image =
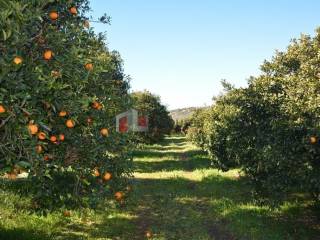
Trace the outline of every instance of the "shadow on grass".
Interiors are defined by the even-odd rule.
[[[254,204],[250,192],[250,187],[245,179],[232,179],[219,176],[211,176],[204,179],[200,182],[191,181],[183,178],[165,179],[137,179],[139,188],[142,192],[136,194],[139,196],[148,193],[143,202],[143,208],[149,209],[150,214],[148,222],[154,223],[151,227],[162,236],[166,236],[166,239],[182,239],[183,235],[179,235],[180,232],[172,231],[170,226],[174,226],[184,234],[190,232],[195,234],[192,236],[185,236],[184,239],[298,239],[319,239],[320,233],[319,222],[308,222],[303,223],[303,219],[308,219],[312,213],[304,213],[310,208],[301,206],[294,205],[293,208],[299,208],[299,210],[289,215],[284,211],[278,210],[272,210],[267,207],[260,207]],[[178,235],[173,237],[173,233]]]
[[[66,230],[65,232],[60,232],[52,235],[38,230],[30,229],[15,228],[13,229],[4,229],[0,227],[0,239],[7,240],[57,240],[61,239],[74,240],[83,240],[87,239],[87,237],[79,235],[79,234]]]
[[[31,230],[22,229],[18,228],[10,229],[4,229],[0,227],[0,239],[13,240],[33,240],[38,239],[49,240],[53,239],[44,233],[36,232],[35,232]]]
[[[136,179],[135,191],[123,211],[127,214],[136,217],[132,219],[124,218],[120,216],[111,218],[106,215],[99,224],[93,225],[89,228],[78,229],[78,231],[85,231],[92,238],[101,238],[137,240],[145,239],[143,235],[145,230],[149,229],[153,232],[156,239],[185,239],[189,240],[198,239],[224,239],[228,240],[239,239],[318,239],[320,232],[315,224],[302,224],[299,219],[309,216],[303,213],[307,208],[300,207],[299,211],[288,215],[284,212],[254,205],[245,179],[233,179],[215,175],[205,178],[201,181],[193,181],[183,178],[161,179]]]

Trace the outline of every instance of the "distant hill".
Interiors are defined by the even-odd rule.
[[[200,109],[196,107],[189,107],[191,108],[186,108],[178,109],[170,111],[170,115],[171,115],[174,121],[178,121],[186,119],[191,117],[191,116],[196,109]]]

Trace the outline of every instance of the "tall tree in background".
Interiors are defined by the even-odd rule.
[[[128,84],[122,70],[122,60],[116,52],[109,52],[104,43],[104,36],[95,34],[86,15],[89,9],[87,0],[0,0],[0,132],[0,157],[1,173],[12,179],[16,179],[18,171],[27,171],[32,182],[32,189],[35,193],[34,202],[35,207],[53,208],[59,206],[75,206],[85,203],[84,199],[96,197],[101,193],[111,196],[115,195],[119,201],[123,198],[123,190],[126,184],[126,177],[130,175],[131,160],[127,153],[129,145],[125,135],[115,133],[114,118],[116,114],[126,109],[128,104]],[[105,16],[99,20],[105,24],[109,19]]]
[[[174,122],[169,113],[166,107],[161,102],[160,97],[153,94],[147,91],[141,92],[135,92],[131,94],[132,102],[135,109],[139,111],[139,114],[147,115],[149,119],[149,130],[147,133],[143,133],[139,134],[143,142],[149,143],[158,141],[162,139],[164,135],[170,133],[174,126]]]

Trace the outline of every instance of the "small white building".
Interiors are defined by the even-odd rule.
[[[116,128],[117,132],[125,133],[130,131],[135,132],[147,132],[148,130],[148,117],[146,116],[139,115],[137,110],[133,109],[131,109],[127,111],[116,116]]]

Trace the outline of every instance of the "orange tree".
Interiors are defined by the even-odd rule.
[[[122,200],[127,182],[127,177],[131,175],[131,158],[128,152],[131,145],[126,136],[118,134],[115,130],[115,115],[128,108],[128,82],[122,71],[122,62],[118,53],[108,51],[104,43],[104,36],[94,34],[86,14],[89,9],[87,0],[16,0],[10,1],[0,0],[0,55],[0,157],[1,173],[15,180],[18,171],[27,171],[32,187],[27,189],[34,193],[34,208],[73,207],[90,203],[95,203],[97,199],[106,195],[115,196],[117,200]],[[104,15],[99,21],[107,23],[109,19]]]
[[[204,147],[210,154],[215,162],[221,169],[226,170],[234,166],[240,166],[255,187],[255,192],[261,200],[270,201],[274,203],[278,203],[285,199],[294,191],[308,192],[316,202],[320,202],[320,164],[319,160],[320,148],[319,143],[320,127],[319,123],[320,117],[319,103],[320,99],[320,63],[319,59],[320,41],[320,32],[318,29],[317,34],[314,38],[304,35],[298,40],[294,40],[285,52],[277,52],[271,61],[267,61],[261,66],[262,74],[255,78],[251,78],[247,87],[238,89],[226,85],[227,93],[217,98],[209,116],[200,128],[204,133]]]
[[[207,124],[207,118],[208,118],[211,111],[210,110],[212,109],[208,108],[200,108],[195,110],[190,119],[190,126],[187,131],[187,135],[186,135],[188,140],[203,148],[206,143],[206,132],[204,131],[205,127],[205,124]]]
[[[141,142],[147,143],[151,143],[156,142],[162,139],[164,135],[170,133],[174,126],[174,122],[167,109],[161,102],[160,97],[153,94],[147,91],[141,92],[135,92],[131,94],[132,104],[134,108],[138,110],[140,114],[148,116],[149,122],[149,129],[147,133],[140,133],[136,134]]]

